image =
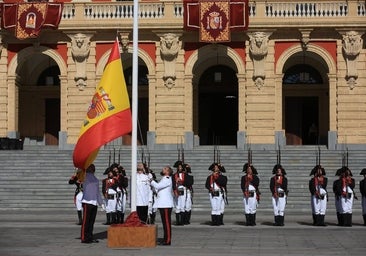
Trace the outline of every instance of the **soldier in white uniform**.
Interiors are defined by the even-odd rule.
[[[223,218],[225,202],[227,179],[227,177],[222,175],[222,172],[225,172],[225,168],[221,164],[217,163],[213,163],[208,169],[214,173],[208,176],[206,181],[205,186],[208,191],[211,204],[211,225],[216,226],[223,225]]]
[[[325,176],[325,169],[321,165],[317,165],[311,170],[310,176],[313,175],[313,177],[309,182],[309,188],[311,195],[311,202],[313,218],[313,226],[326,226],[324,221],[327,207],[327,183],[328,179]]]
[[[362,198],[361,203],[362,201],[362,212],[363,216],[364,226],[366,226],[366,168],[364,168],[360,173],[361,176],[362,174],[364,179],[360,181],[360,190]]]
[[[82,210],[83,210],[82,206],[82,202],[83,192],[82,182],[85,177],[85,174],[82,169],[77,169],[76,173],[70,178],[69,183],[70,184],[75,184],[76,186],[74,197],[74,202],[77,210],[78,218],[78,225],[82,225]]]
[[[118,165],[117,170],[117,178],[118,182],[117,193],[117,223],[124,223],[124,217],[126,210],[127,194],[128,180],[125,169],[120,165]]]
[[[272,193],[272,202],[274,213],[274,226],[284,226],[284,217],[286,202],[287,195],[288,191],[287,186],[287,178],[285,177],[286,173],[284,169],[280,164],[276,164],[273,169],[273,174],[276,174],[271,178],[270,183],[270,189]]]
[[[258,173],[256,169],[253,165],[246,163],[243,167],[243,171],[247,174],[241,177],[241,188],[244,196],[243,201],[246,220],[246,226],[256,226],[256,213],[259,197],[259,183],[260,181],[257,175]]]
[[[137,174],[136,179],[137,185],[136,210],[141,222],[146,223],[148,220],[148,211],[149,201],[151,200],[152,196],[152,191],[150,185],[150,180],[152,177],[152,175],[148,173],[145,169],[143,164],[139,163],[137,166]]]
[[[161,175],[163,176],[159,183],[155,181],[151,178],[151,185],[157,192],[157,197],[155,202],[154,207],[158,209],[160,213],[164,231],[164,239],[161,245],[171,245],[171,238],[172,234],[171,223],[171,218],[172,208],[174,207],[173,190],[172,174],[173,174],[172,170],[168,165],[162,169]]]
[[[191,192],[190,190],[192,186],[193,182],[193,177],[188,175],[185,169],[185,164],[181,161],[177,161],[174,165],[177,169],[176,173],[173,176],[173,189],[175,197],[176,213],[176,224],[177,226],[188,224],[188,211],[191,212]]]
[[[340,201],[340,213],[342,222],[340,223],[344,226],[348,226],[348,227],[352,226],[352,210],[353,206],[354,194],[355,181],[352,177],[352,173],[350,169],[348,167],[344,166],[342,169],[340,177],[334,185],[334,191],[335,195]]]
[[[189,164],[184,164],[184,172],[187,174],[186,179],[187,180],[186,183],[187,188],[185,202],[185,212],[183,220],[185,226],[190,224],[192,207],[193,201],[193,189],[194,179],[192,175],[190,174],[192,173],[191,168]]]
[[[108,177],[102,181],[102,192],[104,196],[105,202],[106,217],[106,221],[105,225],[116,224],[117,222],[117,193],[118,181],[116,177],[117,174],[110,168],[109,167],[107,173]]]
[[[342,210],[341,203],[341,196],[339,195],[337,195],[336,191],[338,186],[342,186],[337,184],[341,181],[340,180],[338,177],[333,183],[333,191],[335,195],[335,206],[337,218],[337,225],[339,226],[343,226],[343,215],[341,214]],[[341,176],[342,170],[343,172],[343,167],[339,169],[336,172],[335,176]]]

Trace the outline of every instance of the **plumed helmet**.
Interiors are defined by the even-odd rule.
[[[182,166],[183,166],[183,162],[179,160],[175,162],[173,166],[175,168],[176,168],[181,165]]]
[[[311,176],[316,174],[318,169],[321,169],[322,175],[326,175],[325,169],[320,165],[317,165],[311,170],[310,175]]]
[[[191,168],[189,164],[185,164],[183,167],[186,172],[188,173],[192,173]]]
[[[366,168],[365,168],[361,170],[360,175],[366,175]]]

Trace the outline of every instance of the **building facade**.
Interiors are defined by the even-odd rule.
[[[334,149],[339,144],[366,145],[366,2],[359,0],[292,1],[283,0],[249,1],[249,29],[244,32],[232,32],[230,43],[212,44],[198,42],[198,32],[183,30],[183,1],[159,0],[140,1],[139,38],[139,141],[152,147],[184,142],[187,147],[212,144],[235,145],[241,148],[247,143],[262,145],[303,145],[322,144]],[[119,36],[121,44],[121,54],[126,81],[130,89],[132,69],[132,2],[88,1],[73,1],[65,3],[59,30],[44,30],[37,39],[18,40],[9,31],[1,30],[0,63],[0,137],[22,137],[26,144],[57,144],[63,149],[75,144],[92,95],[105,67],[114,39]],[[129,144],[129,139],[125,136],[122,143]]]

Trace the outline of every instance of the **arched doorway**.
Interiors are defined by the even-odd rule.
[[[143,60],[139,57],[138,78],[138,94],[139,98],[138,105],[138,125],[139,123],[138,132],[138,140],[140,144],[146,144],[147,140],[147,132],[149,129],[149,90],[148,69],[146,65]],[[132,95],[132,64],[130,56],[123,56],[123,66],[128,68],[124,68],[124,74],[129,93],[129,95]],[[132,104],[132,100],[130,98],[131,102]]]
[[[18,129],[21,138],[25,139],[29,139],[29,143],[35,145],[58,145],[58,136],[60,129],[60,70],[55,60],[47,55],[39,53],[35,53],[28,56],[16,69],[17,79],[16,83],[19,89],[19,105],[18,118],[19,122]]]
[[[319,55],[313,54],[306,55],[301,53],[297,53],[289,59],[284,67],[284,74],[282,82],[283,94],[283,128],[286,134],[286,145],[312,145],[327,144],[329,127],[329,83],[327,75],[330,72]]]
[[[200,145],[207,145],[218,144],[225,145],[235,145],[237,141],[238,121],[238,80],[236,75],[236,71],[229,67],[224,65],[217,65],[209,68],[204,71],[199,80],[198,91],[198,134],[200,138]]]

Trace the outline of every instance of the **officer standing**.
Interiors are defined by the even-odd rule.
[[[260,181],[258,177],[257,178],[258,173],[256,169],[252,164],[246,163],[243,167],[243,172],[247,173],[241,178],[241,187],[244,197],[243,201],[246,220],[246,226],[256,226],[256,212],[259,196],[259,183]]]
[[[103,202],[99,190],[99,183],[98,179],[94,175],[95,171],[95,167],[92,163],[86,170],[86,176],[83,184],[83,188],[84,188],[82,201],[83,209],[83,221],[81,229],[81,243],[97,243],[98,240],[93,239],[93,229],[97,213],[98,205],[102,205]]]
[[[102,185],[102,192],[104,196],[105,200],[106,210],[106,221],[105,225],[108,225],[117,223],[117,215],[116,211],[117,207],[117,194],[118,180],[117,180],[115,171],[113,170],[114,166],[112,165],[107,171],[107,173],[108,177],[103,180]]]
[[[161,173],[162,179],[158,182],[154,181],[151,177],[151,185],[157,192],[157,197],[153,208],[158,208],[160,213],[164,231],[164,239],[161,245],[171,245],[171,238],[172,234],[171,225],[171,218],[172,208],[174,207],[173,190],[173,186],[172,177],[171,177],[173,173],[172,169],[168,166],[163,168]]]
[[[340,202],[340,218],[341,220],[339,224],[348,227],[352,226],[352,210],[353,206],[354,194],[355,181],[352,177],[352,172],[347,166],[343,166],[341,171],[339,180],[334,184],[334,192],[336,197]]]
[[[288,190],[287,187],[287,178],[285,177],[286,173],[284,168],[279,164],[276,164],[273,169],[273,174],[276,174],[271,178],[270,183],[270,189],[272,193],[272,202],[274,213],[274,226],[284,226],[284,215],[285,209]]]
[[[147,223],[148,219],[148,211],[149,201],[151,200],[152,196],[152,191],[150,185],[150,180],[152,177],[152,175],[148,173],[148,170],[145,170],[144,165],[140,162],[137,166],[137,173],[136,180],[137,184],[136,191],[137,189],[136,206],[136,210],[138,215],[141,222],[146,223]]]
[[[225,172],[225,168],[221,164],[217,163],[213,163],[208,169],[213,173],[207,177],[206,181],[205,186],[208,191],[211,204],[211,226],[218,226],[223,225],[223,219],[226,195],[227,177],[222,175],[222,172]]]
[[[82,201],[83,193],[82,180],[85,178],[84,173],[82,169],[77,169],[75,174],[70,178],[69,183],[70,184],[75,184],[76,187],[74,197],[74,201],[77,211],[78,219],[78,223],[76,224],[81,225],[82,223]]]
[[[361,203],[362,201],[362,212],[363,216],[364,226],[366,226],[366,168],[364,168],[360,173],[361,176],[362,174],[364,179],[360,181],[360,190],[362,198]]]
[[[324,176],[326,175],[325,170],[321,165],[317,165],[311,170],[310,176],[313,175],[313,177],[309,182],[309,188],[311,195],[311,202],[313,218],[313,226],[326,226],[324,221],[327,207],[327,185],[328,179]]]

